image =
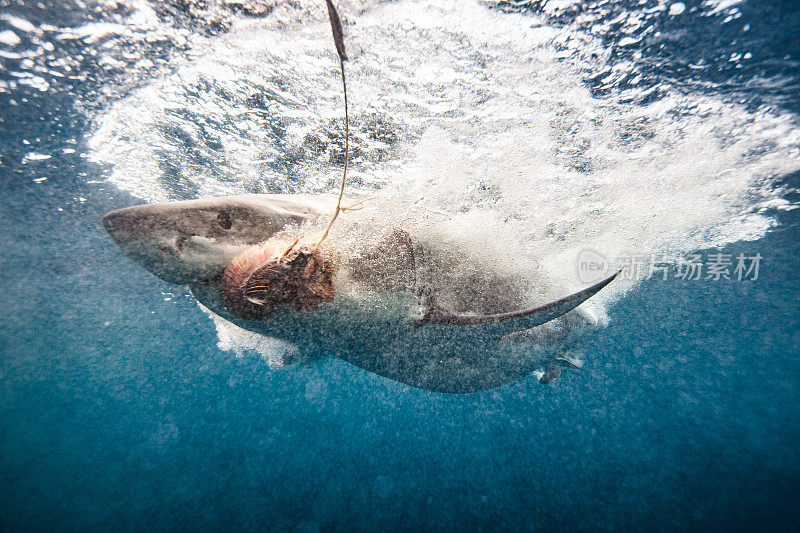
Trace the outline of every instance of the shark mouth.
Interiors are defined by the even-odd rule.
[[[299,312],[316,310],[320,302],[332,302],[334,298],[333,277],[333,267],[329,256],[319,249],[295,241],[288,246],[273,242],[251,247],[233,260],[224,273],[220,282],[224,305],[234,315],[248,320],[265,319],[279,306],[290,306]]]

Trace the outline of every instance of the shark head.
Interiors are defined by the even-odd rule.
[[[212,279],[221,275],[233,258],[252,245],[263,242],[292,225],[297,226],[332,212],[333,204],[317,197],[270,195],[247,195],[134,206],[114,211],[103,216],[103,225],[117,245],[134,261],[163,280],[178,284],[193,284]]]

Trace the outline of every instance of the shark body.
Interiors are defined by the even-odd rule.
[[[196,298],[211,311],[245,329],[284,340],[298,347],[301,355],[324,352],[379,375],[423,389],[453,393],[478,392],[513,382],[538,370],[543,384],[557,378],[563,369],[580,367],[579,361],[564,354],[583,332],[595,325],[591,316],[576,308],[614,279],[614,275],[567,297],[530,309],[520,305],[523,292],[514,280],[463,262],[464,258],[433,243],[423,242],[399,228],[389,228],[373,239],[349,240],[347,246],[332,246],[334,297],[310,310],[297,310],[285,305],[264,317],[244,317],[226,305],[220,280],[232,261],[253,247],[272,242],[288,242],[303,229],[329,217],[336,205],[333,197],[289,195],[249,195],[135,206],[108,213],[102,222],[113,239],[129,257],[164,281],[188,286]]]

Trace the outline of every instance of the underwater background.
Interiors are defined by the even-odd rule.
[[[584,368],[543,387],[534,376],[482,394],[450,395],[423,391],[370,374],[330,356],[305,364],[281,365],[278,345],[208,317],[185,288],[164,283],[125,258],[104,232],[99,218],[112,209],[139,203],[248,192],[316,193],[334,191],[340,170],[343,123],[335,57],[322,2],[0,0],[0,498],[0,530],[164,529],[377,530],[459,529],[654,530],[797,530],[800,525],[800,194],[800,4],[794,1],[413,1],[340,3],[350,55],[348,78],[354,126],[353,191],[388,190],[465,230],[464,243],[480,247],[494,238],[537,259],[531,275],[579,288],[574,258],[586,246],[617,258],[629,254],[709,257],[721,254],[762,258],[757,279],[684,279],[671,273],[624,283],[592,305],[602,324],[583,347]]]

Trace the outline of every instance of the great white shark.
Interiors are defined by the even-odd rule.
[[[164,281],[187,285],[198,300],[213,312],[243,328],[287,341],[306,353],[324,352],[382,376],[431,391],[466,393],[498,387],[541,369],[540,381],[546,383],[556,379],[564,368],[579,367],[581,362],[555,349],[566,350],[573,332],[593,323],[590,316],[575,308],[613,281],[615,274],[581,291],[535,307],[523,306],[526,290],[524,280],[488,267],[462,250],[447,248],[446,239],[431,238],[396,224],[373,225],[368,232],[344,231],[322,245],[339,213],[345,186],[349,152],[349,123],[344,63],[347,59],[341,22],[332,0],[326,2],[342,77],[345,124],[344,168],[338,199],[316,196],[280,195],[246,195],[130,207],[106,214],[102,221],[111,236],[127,255]],[[315,233],[325,219],[330,220],[316,243],[302,239],[302,234]]]
[[[290,195],[247,195],[143,205],[113,211],[103,218],[103,225],[122,251],[144,268],[167,282],[188,286],[196,299],[211,311],[242,328],[286,341],[309,353],[326,352],[368,371],[416,387],[439,392],[468,393],[499,387],[537,371],[543,384],[557,378],[563,369],[580,367],[580,361],[569,355],[573,343],[595,324],[592,316],[577,307],[612,281],[616,273],[576,293],[533,307],[521,305],[526,293],[520,280],[483,267],[440,243],[397,227],[383,228],[370,238],[339,236],[320,250],[294,242],[297,236],[329,219],[336,206],[335,197]],[[302,287],[281,285],[279,281],[287,275],[309,280]],[[275,284],[292,297],[276,296]],[[272,296],[276,304],[268,308],[264,301]]]

